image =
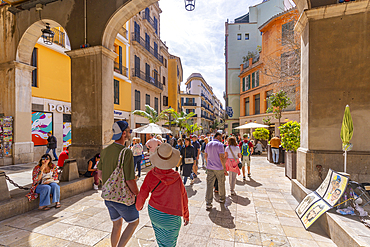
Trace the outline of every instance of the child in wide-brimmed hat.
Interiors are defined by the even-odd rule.
[[[189,215],[187,194],[179,173],[172,169],[179,163],[180,157],[180,152],[172,147],[169,143],[164,143],[156,148],[156,150],[149,158],[154,167],[146,176],[136,200],[136,207],[138,211],[142,209],[149,194],[151,192],[148,208],[149,217],[150,217],[157,241],[159,247],[164,246],[168,247],[172,246],[176,246],[177,240],[181,225],[181,215],[184,219],[184,225],[189,224]]]

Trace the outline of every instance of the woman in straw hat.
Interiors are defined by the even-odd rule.
[[[177,165],[180,159],[180,152],[172,147],[169,143],[164,143],[156,148],[156,151],[149,158],[154,167],[146,176],[136,200],[136,206],[137,210],[142,210],[146,200],[151,192],[148,208],[149,217],[150,217],[158,245],[167,247],[176,246],[177,240],[181,225],[181,215],[184,219],[184,225],[189,224],[189,219],[188,200],[186,191],[179,174],[172,169]]]

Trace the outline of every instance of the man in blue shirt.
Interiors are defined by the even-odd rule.
[[[196,161],[193,167],[194,178],[196,178],[198,173],[197,170],[198,172],[198,164],[200,152],[200,144],[197,139],[197,135],[194,134],[192,137],[192,146],[194,147],[195,153]]]
[[[221,142],[222,138],[221,133],[217,132],[214,137],[212,141],[207,144],[205,151],[205,157],[207,161],[207,178],[206,201],[206,209],[212,209],[213,191],[213,186],[217,177],[218,183],[218,187],[220,198],[219,202],[224,203],[226,198],[225,185],[225,178],[228,174],[225,165],[224,152],[225,154],[223,142]]]

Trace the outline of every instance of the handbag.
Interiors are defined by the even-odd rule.
[[[238,160],[235,156],[235,155],[232,150],[231,147],[231,145],[229,148],[236,162]],[[240,161],[238,164],[238,168],[241,169],[242,168],[242,164]]]
[[[184,157],[185,164],[193,164],[194,163],[194,159],[192,158],[186,158],[186,146],[185,148],[185,159]]]
[[[101,197],[105,200],[112,201],[124,204],[130,206],[134,204],[136,199],[135,195],[130,189],[124,180],[124,176],[123,165],[121,167],[121,156],[123,157],[122,160],[124,160],[125,153],[128,148],[121,149],[119,156],[118,163],[116,168],[108,179],[104,184],[102,188],[102,192]]]

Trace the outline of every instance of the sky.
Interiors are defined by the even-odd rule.
[[[215,94],[221,101],[224,107],[223,91],[225,91],[225,59],[224,55],[225,37],[225,23],[228,19],[232,21],[236,18],[241,16],[249,12],[249,7],[262,2],[262,0],[196,0],[195,5],[195,10],[190,12],[185,10],[184,0],[160,0],[159,3],[162,12],[160,16],[160,36],[162,41],[165,41],[170,53],[180,57],[182,62],[184,79],[181,86],[181,90],[185,91],[185,83],[187,78],[193,73],[201,73],[208,84],[212,87]]]

